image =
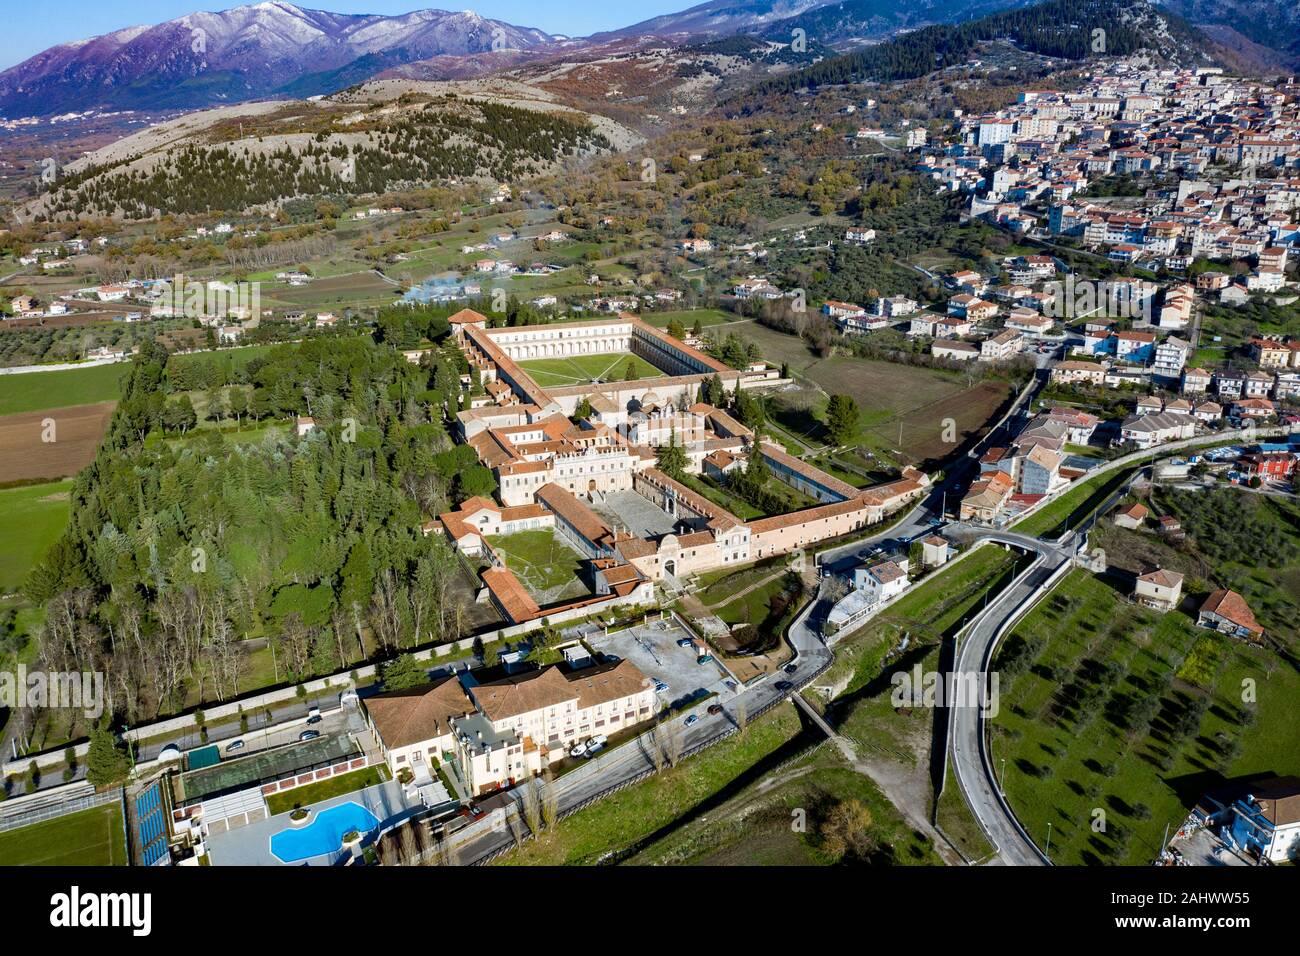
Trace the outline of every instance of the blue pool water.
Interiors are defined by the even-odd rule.
[[[271,837],[271,853],[284,863],[294,863],[317,856],[336,852],[341,849],[344,835],[354,830],[364,834],[378,827],[379,820],[368,810],[354,801],[321,811],[307,826],[282,830]]]

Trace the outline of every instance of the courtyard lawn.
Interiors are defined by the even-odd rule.
[[[543,388],[590,383],[594,381],[617,382],[627,380],[627,366],[630,361],[636,369],[636,379],[663,377],[667,374],[639,356],[624,352],[519,361],[520,366]]]
[[[551,528],[518,532],[511,535],[488,538],[489,544],[504,560],[508,569],[512,571],[533,597],[555,589],[563,589],[577,582],[585,560],[555,532]]]
[[[389,779],[388,769],[380,764],[331,777],[319,782],[297,787],[287,791],[269,796],[266,800],[269,814],[275,815],[291,811],[296,807],[308,807],[326,800],[383,783]]]
[[[765,516],[763,511],[721,487],[712,479],[706,476],[687,474],[681,475],[681,483],[702,496],[725,509],[742,520],[749,520]]]
[[[1041,847],[1052,824],[1051,857],[1058,864],[1147,864],[1155,857],[1166,825],[1175,830],[1203,792],[1258,774],[1300,773],[1300,752],[1294,747],[1294,701],[1300,698],[1300,673],[1272,649],[1256,647],[1196,628],[1190,618],[1177,611],[1162,615],[1130,604],[1122,594],[1126,584],[1077,569],[1020,623],[1000,650],[994,666],[1001,675],[1001,707],[993,725],[992,754],[996,766],[1005,760],[1005,786],[1009,801],[1028,832]],[[1242,693],[1249,679],[1257,689],[1253,701]],[[1104,820],[1105,830],[1094,829],[1097,819]]]
[[[0,490],[0,525],[4,530],[0,551],[0,593],[18,590],[35,562],[39,560],[62,533],[68,522],[70,510],[69,492],[72,486],[72,480],[54,482]]]
[[[75,369],[7,375],[0,376],[0,415],[68,407],[117,400],[120,394],[120,382],[130,369],[130,363],[118,363]]]
[[[0,833],[0,866],[123,866],[127,865],[121,805],[117,800],[102,806]]]

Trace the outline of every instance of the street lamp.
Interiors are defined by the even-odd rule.
[[[1006,759],[1004,756],[1001,761],[999,788],[1002,793],[1005,794],[1005,773]]]
[[[1044,853],[1050,863],[1050,843],[1052,828],[1050,820],[1047,824],[1047,836],[1046,847]]]

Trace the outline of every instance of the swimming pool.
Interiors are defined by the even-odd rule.
[[[380,822],[369,810],[354,801],[321,811],[310,824],[300,828],[285,829],[273,835],[270,841],[272,855],[284,863],[294,863],[314,857],[339,851],[342,847],[344,835],[354,830],[364,834],[376,828]]]

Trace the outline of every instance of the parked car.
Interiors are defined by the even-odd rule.
[[[712,663],[714,660],[713,656],[709,654],[702,654],[697,659],[697,664],[703,665]]]
[[[668,690],[668,685],[662,680],[657,678],[653,678],[654,688],[656,692],[663,692]]]
[[[797,669],[797,663],[791,662],[784,667],[784,671],[788,674],[793,674]]]
[[[730,691],[735,692],[737,689],[737,685],[735,681],[729,680],[724,681],[724,686]]]
[[[722,713],[723,709],[720,704],[712,704],[707,709],[707,713],[710,715],[716,715]]]
[[[589,741],[586,748],[585,755],[588,759],[604,749],[607,743],[607,737],[604,735],[598,735]]]
[[[694,641],[689,638],[682,638],[677,641],[677,646],[685,648],[689,648],[694,645]]]
[[[319,708],[314,707],[309,710],[308,716],[306,721],[308,725],[319,723],[323,719]]]
[[[311,730],[306,730],[299,734],[299,741],[306,741],[318,738],[321,736],[319,731]]]
[[[690,726],[697,722],[699,718],[697,714],[692,714],[686,718],[685,723],[686,726]]]
[[[227,744],[225,750],[228,754],[234,752],[244,749],[246,745],[244,740],[238,739]]]
[[[778,690],[783,691],[789,691],[793,686],[792,682],[785,680],[780,680],[775,685]]]
[[[587,744],[583,743],[580,743],[571,748],[569,752],[570,757],[577,758],[585,756],[587,749]]]

